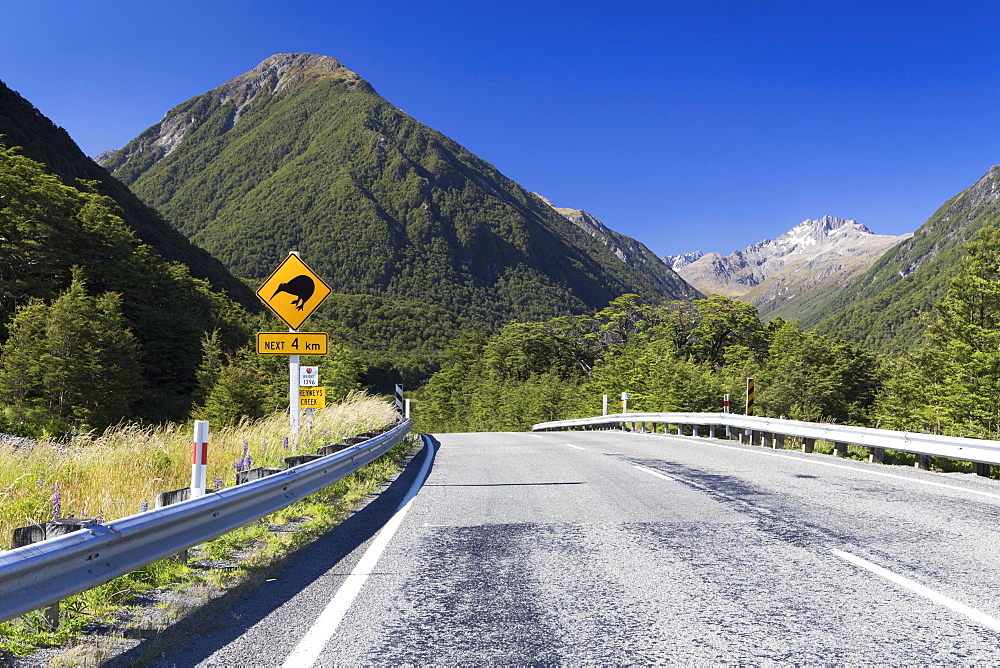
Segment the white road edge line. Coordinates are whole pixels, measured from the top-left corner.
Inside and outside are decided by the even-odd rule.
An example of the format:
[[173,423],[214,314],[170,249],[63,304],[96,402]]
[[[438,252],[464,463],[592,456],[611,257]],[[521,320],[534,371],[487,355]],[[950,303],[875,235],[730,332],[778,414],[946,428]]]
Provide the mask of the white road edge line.
[[638,465],[633,464],[633,467],[639,470],[663,479],[670,481],[676,481],[676,479],[671,477],[649,468]]
[[428,451],[423,465],[407,494],[391,518],[386,522],[355,567],[315,621],[313,625],[282,664],[282,668],[303,668],[310,667],[316,662],[326,643],[337,629],[344,616],[361,590],[368,577],[374,570],[381,555],[398,529],[403,519],[427,476],[434,454],[434,448],[431,441],[426,440]]
[[1000,494],[977,490],[955,485],[937,482],[874,470],[862,467],[855,467],[820,461],[810,458],[801,458],[783,454],[779,451],[770,450],[759,446],[754,449],[750,449],[710,442],[704,438],[703,445],[773,456],[781,457],[828,467],[866,473],[871,475],[897,479],[952,490],[965,492],[976,495],[983,496],[1000,500]]
[[568,448],[569,447],[580,450],[586,450],[583,447],[567,443],[565,444]]
[[1000,620],[944,595],[936,592],[925,586],[855,555],[836,549],[831,549],[832,553],[841,558],[882,577],[934,602],[966,616],[973,620],[995,631],[1000,631]]

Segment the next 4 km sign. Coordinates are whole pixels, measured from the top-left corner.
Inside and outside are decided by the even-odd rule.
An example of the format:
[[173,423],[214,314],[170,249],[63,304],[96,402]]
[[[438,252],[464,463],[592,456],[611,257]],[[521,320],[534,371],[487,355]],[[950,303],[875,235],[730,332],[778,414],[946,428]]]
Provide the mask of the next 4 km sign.
[[328,334],[324,332],[313,332],[309,333],[297,332],[258,332],[257,337],[257,353],[264,355],[326,355],[328,351]]

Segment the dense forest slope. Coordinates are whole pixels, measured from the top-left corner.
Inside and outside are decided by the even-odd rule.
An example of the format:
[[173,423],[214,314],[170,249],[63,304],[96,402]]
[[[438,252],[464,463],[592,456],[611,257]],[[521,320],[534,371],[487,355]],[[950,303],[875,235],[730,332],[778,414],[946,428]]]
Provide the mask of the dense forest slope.
[[966,252],[965,246],[985,224],[1000,222],[1000,164],[993,167],[973,185],[947,202],[907,240],[888,250],[871,268],[810,316],[803,319],[803,326],[811,326],[825,332],[835,332],[879,351],[897,354],[913,348],[924,340],[931,305],[943,298]]
[[[220,264],[175,232],[117,181],[83,154],[70,138],[21,97],[0,84],[0,199],[0,409],[0,422],[13,419],[22,423],[101,427],[123,418],[180,419],[186,415],[196,389],[196,371],[202,359],[202,337],[217,329],[219,342],[233,349],[248,337],[247,314],[216,287],[259,307],[259,301]],[[126,341],[120,360],[108,361],[107,341]],[[82,398],[78,402],[66,399],[73,393]],[[193,278],[195,272],[214,282]],[[77,178],[97,181],[86,186]]]
[[45,165],[48,172],[57,175],[65,185],[84,190],[91,190],[81,185],[80,180],[93,182],[93,191],[111,198],[120,208],[120,215],[127,226],[142,242],[149,245],[167,260],[181,262],[189,268],[194,277],[206,279],[216,290],[225,291],[229,297],[254,310],[260,307],[259,301],[243,283],[233,277],[225,267],[208,253],[197,247],[167,223],[153,210],[142,202],[119,181],[85,155],[65,131],[56,125],[20,95],[0,81],[0,141],[10,147],[19,147],[21,154]]
[[[439,350],[454,329],[471,326],[492,330],[513,319],[539,319],[600,308],[622,293],[632,292],[654,301],[696,297],[698,293],[664,265],[653,272],[630,266],[606,246],[556,212],[549,205],[446,136],[419,123],[378,95],[367,82],[332,58],[306,54],[273,55],[251,71],[170,110],[163,119],[120,150],[103,157],[105,166],[188,236],[240,276],[255,281],[263,278],[294,248],[330,284],[336,294],[317,313],[318,321],[335,320],[345,329],[366,329],[396,352],[428,345]],[[403,337],[388,333],[387,317],[400,313],[429,314],[407,327]],[[375,305],[373,312],[361,313],[366,302]],[[350,311],[350,328],[340,311]]]

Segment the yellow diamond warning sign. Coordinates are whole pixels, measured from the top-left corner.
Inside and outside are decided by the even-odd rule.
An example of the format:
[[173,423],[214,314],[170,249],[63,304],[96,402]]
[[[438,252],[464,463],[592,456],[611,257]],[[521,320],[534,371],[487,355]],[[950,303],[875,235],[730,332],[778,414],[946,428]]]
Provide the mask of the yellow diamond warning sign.
[[267,306],[293,330],[297,330],[331,292],[331,288],[295,254],[290,254],[255,293]]

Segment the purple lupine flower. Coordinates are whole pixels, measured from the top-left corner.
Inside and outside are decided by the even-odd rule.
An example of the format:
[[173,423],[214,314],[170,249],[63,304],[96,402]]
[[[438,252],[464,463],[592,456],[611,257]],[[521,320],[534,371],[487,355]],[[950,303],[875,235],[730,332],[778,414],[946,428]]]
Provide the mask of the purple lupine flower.
[[62,498],[61,493],[58,487],[58,483],[54,487],[54,493],[51,500],[52,504],[53,520],[61,516],[62,508],[61,504]]
[[289,437],[285,436],[283,440],[283,448],[287,450],[289,447]]
[[243,453],[234,466],[236,472],[239,472],[249,470],[251,461],[248,453],[249,449],[249,445],[247,441],[244,441],[243,448]]
[[141,512],[147,512],[149,508],[148,503],[146,499],[144,499],[141,504]]
[[219,491],[223,486],[223,481],[221,477],[215,477],[213,480],[213,484],[214,488],[213,491]]

